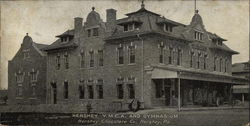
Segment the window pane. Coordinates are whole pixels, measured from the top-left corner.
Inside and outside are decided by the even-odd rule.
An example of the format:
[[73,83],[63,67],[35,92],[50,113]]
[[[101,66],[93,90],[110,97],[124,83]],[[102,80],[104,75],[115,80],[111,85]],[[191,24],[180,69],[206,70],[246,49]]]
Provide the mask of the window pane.
[[134,99],[135,97],[135,95],[134,84],[128,84],[128,92],[129,94],[128,95],[130,99]]
[[89,29],[87,30],[88,34],[88,37],[92,36],[91,35],[91,29]]
[[103,99],[103,85],[97,85],[98,100],[99,99]]
[[67,99],[68,99],[68,82],[64,82],[64,98]]
[[81,53],[80,66],[82,68],[84,68],[85,64],[85,54],[83,52]]
[[103,66],[103,51],[101,50],[98,51],[99,59],[99,66]]
[[128,31],[128,25],[124,25],[124,31]]
[[92,85],[88,85],[88,95],[89,99],[93,99],[93,86]]
[[79,97],[80,99],[84,99],[84,95],[85,89],[84,85],[79,85]]
[[135,48],[136,47],[133,46],[129,47],[129,63],[135,63]]
[[123,64],[124,62],[123,48],[121,47],[119,48],[118,49],[118,64]]
[[93,36],[98,36],[100,34],[98,32],[98,28],[93,28]]
[[117,91],[118,99],[123,99],[123,85],[122,84],[118,84],[117,87]]

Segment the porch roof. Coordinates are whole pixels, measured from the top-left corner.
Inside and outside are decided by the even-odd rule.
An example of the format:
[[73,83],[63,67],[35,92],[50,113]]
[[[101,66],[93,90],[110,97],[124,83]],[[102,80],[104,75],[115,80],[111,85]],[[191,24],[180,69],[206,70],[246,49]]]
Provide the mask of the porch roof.
[[248,84],[249,82],[250,81],[244,78],[238,77],[236,77],[228,74],[217,72],[212,72],[204,70],[199,70],[186,68],[179,66],[174,66],[158,65],[154,65],[153,68],[152,74],[152,78],[156,79],[159,78],[176,78],[192,80],[196,80],[212,82],[230,83],[235,84]]
[[233,93],[250,93],[249,89],[249,85],[234,85],[233,88]]

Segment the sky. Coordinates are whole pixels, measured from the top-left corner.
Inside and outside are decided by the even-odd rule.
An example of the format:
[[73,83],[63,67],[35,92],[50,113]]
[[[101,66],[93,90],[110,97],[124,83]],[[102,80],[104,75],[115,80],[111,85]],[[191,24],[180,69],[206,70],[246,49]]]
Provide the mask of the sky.
[[[23,1],[0,1],[1,9],[0,13],[1,15],[0,21],[1,21],[0,33],[1,41],[1,58],[0,70],[1,74],[0,88],[7,88],[8,79],[7,75],[8,61],[12,59],[20,47],[24,36],[28,33],[36,43],[50,44],[56,40],[55,36],[60,34],[69,29],[72,29],[74,25],[74,17],[82,17],[84,21],[94,5],[96,11],[100,14],[103,21],[106,21],[106,9],[112,8],[117,10],[117,19],[125,17],[124,14],[138,10],[141,4],[139,0],[130,1],[120,0],[106,0],[100,1],[96,0],[96,1]],[[244,62],[249,60],[249,1],[222,1],[214,0],[212,1],[197,1],[197,8],[202,18],[206,30],[216,34],[228,40],[229,41],[223,42],[232,49],[241,53],[233,56],[233,63],[240,62]],[[145,8],[151,11],[159,14],[169,19],[185,24],[189,24],[194,13],[194,1],[188,1],[174,0],[170,1],[164,0],[153,1],[145,0]]]

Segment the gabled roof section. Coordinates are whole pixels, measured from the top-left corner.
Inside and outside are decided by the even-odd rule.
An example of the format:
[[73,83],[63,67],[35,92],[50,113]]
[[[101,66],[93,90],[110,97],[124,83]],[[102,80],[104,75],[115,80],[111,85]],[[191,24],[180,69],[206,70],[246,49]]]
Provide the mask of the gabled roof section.
[[224,41],[228,41],[227,40],[221,37],[214,33],[208,32],[210,38],[212,39],[216,39]]
[[61,42],[60,39],[56,40],[55,42],[48,46],[42,49],[45,51],[58,50],[60,49],[71,48],[73,48],[77,47],[79,46],[75,43],[71,41],[64,43]]
[[45,54],[47,53],[43,51],[43,48],[47,47],[49,45],[44,44],[40,44],[35,42],[33,42],[32,46],[36,49],[38,53],[39,53],[43,56],[47,55]]
[[136,23],[141,24],[144,22],[140,21],[141,20],[137,17],[131,17],[133,18],[126,17],[128,18],[124,18],[117,20],[117,24],[119,25],[123,25],[129,23]]
[[229,52],[233,54],[238,54],[240,53],[231,49],[226,45],[225,45],[223,42],[221,46],[216,46],[218,45],[211,44],[210,48],[213,49],[223,50]]
[[55,36],[57,37],[63,37],[70,36],[74,36],[74,29],[70,30],[68,30],[62,34],[60,35]]
[[145,5],[143,1],[142,0],[141,8],[137,11],[125,14],[126,16],[130,16],[135,14],[145,12],[145,13],[149,13],[153,15],[160,16],[159,14],[152,12],[146,9],[145,10]]
[[178,25],[183,26],[187,26],[178,22],[176,22],[172,20],[168,19],[164,17],[160,17],[158,18],[157,19],[156,23],[158,24],[162,24],[166,23],[171,24],[175,26],[180,26]]

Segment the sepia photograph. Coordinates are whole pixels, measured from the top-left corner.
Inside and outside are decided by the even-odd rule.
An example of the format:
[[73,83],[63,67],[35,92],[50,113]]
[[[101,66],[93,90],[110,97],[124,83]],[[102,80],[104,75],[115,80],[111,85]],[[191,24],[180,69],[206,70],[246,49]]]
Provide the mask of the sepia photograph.
[[94,126],[250,126],[249,103],[250,64],[249,55],[249,36],[250,0],[105,0],[67,0],[63,1],[55,0],[0,0],[0,112],[0,126]]

